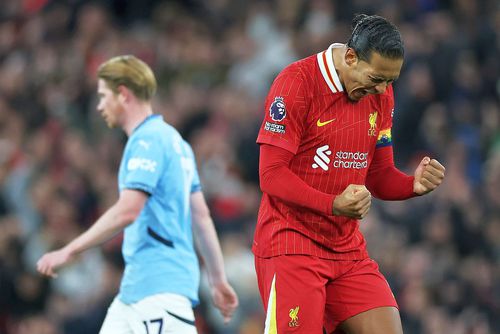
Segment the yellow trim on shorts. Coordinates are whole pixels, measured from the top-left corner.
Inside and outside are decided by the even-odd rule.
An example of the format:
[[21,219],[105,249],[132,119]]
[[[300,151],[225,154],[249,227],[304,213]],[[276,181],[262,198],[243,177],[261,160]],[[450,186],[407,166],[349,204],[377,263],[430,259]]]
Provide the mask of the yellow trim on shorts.
[[271,287],[267,310],[267,312],[265,324],[264,334],[277,334],[276,311],[276,292],[275,285],[276,275],[274,275]]

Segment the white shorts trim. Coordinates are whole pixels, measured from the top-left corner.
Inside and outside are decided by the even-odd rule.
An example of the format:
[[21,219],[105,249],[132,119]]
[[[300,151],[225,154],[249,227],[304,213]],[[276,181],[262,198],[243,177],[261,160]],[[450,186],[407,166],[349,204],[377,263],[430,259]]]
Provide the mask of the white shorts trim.
[[164,293],[147,297],[136,303],[130,304],[125,304],[116,297],[108,309],[107,314],[99,334],[175,334],[173,333],[197,334],[196,328],[194,324],[194,315],[190,300],[184,296],[168,293]]

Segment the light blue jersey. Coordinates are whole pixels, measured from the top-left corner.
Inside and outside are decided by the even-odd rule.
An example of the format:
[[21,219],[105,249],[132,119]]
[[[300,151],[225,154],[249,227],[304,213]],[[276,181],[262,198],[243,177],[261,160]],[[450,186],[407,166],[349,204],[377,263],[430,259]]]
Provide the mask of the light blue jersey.
[[191,223],[190,194],[201,189],[193,152],[191,148],[174,128],[167,124],[160,115],[152,115],[137,127],[129,138],[125,148],[119,171],[119,190],[132,189],[144,191],[150,195],[142,211],[136,220],[125,229],[122,250],[126,266],[119,293],[119,299],[126,304],[134,303],[150,295],[162,293],[176,293],[189,298],[194,306],[198,303],[199,264],[194,250]]

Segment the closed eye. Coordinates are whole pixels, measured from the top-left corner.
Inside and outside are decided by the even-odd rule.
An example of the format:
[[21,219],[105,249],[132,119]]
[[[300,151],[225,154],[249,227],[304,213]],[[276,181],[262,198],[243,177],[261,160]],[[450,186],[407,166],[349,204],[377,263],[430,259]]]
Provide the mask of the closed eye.
[[381,83],[385,81],[385,80],[378,78],[376,78],[370,77],[370,80],[374,83]]
[[385,82],[388,84],[389,84],[395,81],[395,79],[389,79],[373,77],[370,76],[369,78],[371,82],[376,83],[374,84],[379,84]]

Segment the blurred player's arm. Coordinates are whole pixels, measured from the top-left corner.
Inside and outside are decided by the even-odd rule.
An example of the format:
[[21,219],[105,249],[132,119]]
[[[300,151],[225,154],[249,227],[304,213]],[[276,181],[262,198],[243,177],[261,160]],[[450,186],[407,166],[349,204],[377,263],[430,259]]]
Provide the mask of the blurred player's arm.
[[371,203],[371,195],[364,185],[349,185],[341,194],[337,195],[328,194],[315,189],[307,184],[298,176],[290,170],[289,165],[294,155],[293,153],[285,149],[275,146],[267,144],[261,144],[260,149],[259,174],[260,178],[260,187],[263,192],[278,198],[286,203],[311,209],[320,213],[331,215],[339,215],[346,216],[358,219],[363,218],[369,210]]
[[108,240],[121,231],[127,226],[134,222],[142,210],[147,200],[149,195],[141,191],[137,190],[125,189],[120,194],[120,196],[116,203],[107,210],[90,228],[61,249],[45,254],[37,263],[37,268],[40,273],[52,277],[57,277],[55,270],[71,261],[77,255],[85,250],[99,245]]
[[220,311],[223,316],[226,323],[230,320],[238,304],[238,299],[236,294],[227,281],[224,266],[223,258],[219,242],[216,232],[209,210],[202,192],[197,191],[191,194],[190,201],[192,212],[193,236],[200,255],[203,259],[208,276],[209,283],[211,287],[212,297],[214,304]]
[[374,157],[368,171],[366,185],[369,191],[377,198],[384,200],[402,200],[425,194],[433,190],[440,185],[444,177],[445,168],[436,160],[428,157],[424,157],[415,171],[413,177],[402,172],[395,167],[394,162],[392,145],[375,149]]

